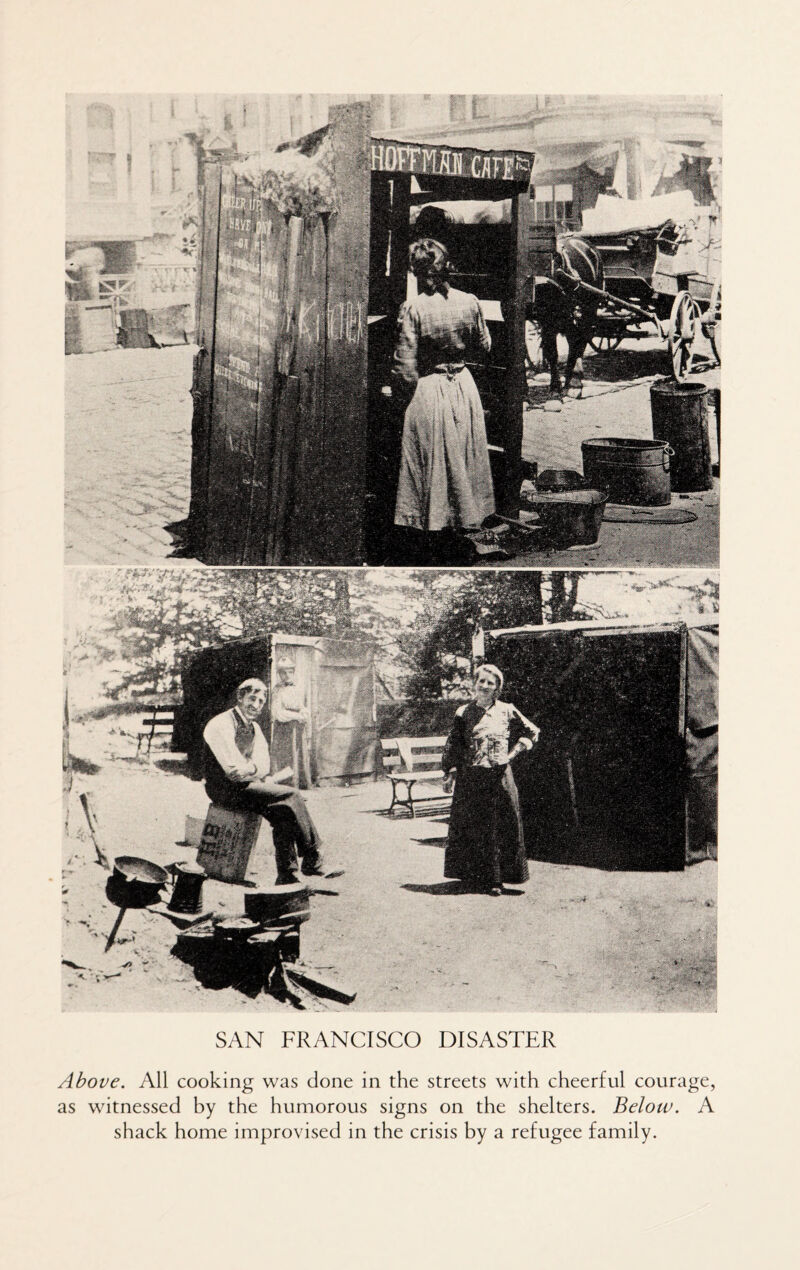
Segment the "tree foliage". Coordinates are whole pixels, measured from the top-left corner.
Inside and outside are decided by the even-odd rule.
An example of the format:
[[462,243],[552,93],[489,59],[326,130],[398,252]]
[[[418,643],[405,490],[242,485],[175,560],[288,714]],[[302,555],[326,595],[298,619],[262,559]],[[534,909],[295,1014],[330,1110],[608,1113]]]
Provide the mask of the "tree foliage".
[[467,674],[473,634],[477,628],[496,629],[596,617],[611,618],[632,614],[659,621],[670,612],[716,612],[717,578],[687,572],[663,575],[619,571],[604,575],[572,571],[480,570],[172,569],[88,570],[73,574],[68,606],[70,670],[90,683],[92,703],[178,696],[181,666],[195,651],[232,640],[262,638],[281,633],[308,636],[362,636],[375,643],[377,672],[389,695],[425,699],[459,691]]

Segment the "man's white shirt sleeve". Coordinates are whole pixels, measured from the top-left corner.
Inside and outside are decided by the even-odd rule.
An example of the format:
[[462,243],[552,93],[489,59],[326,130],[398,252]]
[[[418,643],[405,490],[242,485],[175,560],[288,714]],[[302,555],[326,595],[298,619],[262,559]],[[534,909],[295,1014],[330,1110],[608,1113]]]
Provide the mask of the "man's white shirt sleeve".
[[203,737],[229,780],[236,783],[247,783],[253,780],[266,778],[270,770],[270,758],[267,742],[259,726],[254,724],[253,758],[249,760],[236,747],[236,729],[233,711],[228,711],[211,719],[203,731]]

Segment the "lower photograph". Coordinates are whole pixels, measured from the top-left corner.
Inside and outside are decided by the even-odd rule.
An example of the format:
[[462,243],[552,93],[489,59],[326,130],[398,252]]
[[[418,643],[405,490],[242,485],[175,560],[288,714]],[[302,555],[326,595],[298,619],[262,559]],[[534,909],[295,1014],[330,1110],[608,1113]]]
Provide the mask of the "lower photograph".
[[684,1012],[716,1009],[718,666],[718,573],[700,570],[666,571],[98,568],[67,570],[64,697],[63,1008],[70,1011],[467,1011]]

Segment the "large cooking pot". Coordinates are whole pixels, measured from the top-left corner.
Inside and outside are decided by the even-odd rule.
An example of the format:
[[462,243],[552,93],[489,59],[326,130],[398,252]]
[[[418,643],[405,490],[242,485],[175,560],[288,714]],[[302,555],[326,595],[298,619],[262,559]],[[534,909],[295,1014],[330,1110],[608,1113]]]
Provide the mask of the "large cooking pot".
[[120,911],[105,945],[106,953],[114,943],[127,908],[144,908],[161,900],[160,892],[168,880],[168,873],[162,867],[144,859],[128,856],[115,858],[112,874],[106,883],[106,896],[111,903],[119,907]]
[[542,534],[548,545],[559,547],[568,547],[580,545],[592,545],[597,542],[608,496],[605,492],[594,489],[579,489],[556,492],[538,491],[527,503],[537,512],[542,529]]
[[108,888],[113,893],[108,897],[123,907],[145,907],[159,900],[162,888],[167,884],[169,875],[165,869],[155,863],[141,858],[124,856],[116,858]]

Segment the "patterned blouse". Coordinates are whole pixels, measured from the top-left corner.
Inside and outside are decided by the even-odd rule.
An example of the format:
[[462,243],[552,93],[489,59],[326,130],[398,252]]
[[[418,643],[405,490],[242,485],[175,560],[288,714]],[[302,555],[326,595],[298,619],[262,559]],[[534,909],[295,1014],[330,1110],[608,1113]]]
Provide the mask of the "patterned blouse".
[[467,767],[490,768],[505,764],[510,750],[516,745],[529,750],[538,737],[539,729],[532,723],[513,704],[498,701],[485,710],[474,701],[457,709],[452,729],[443,753],[443,770]]
[[437,291],[432,294],[423,292],[403,305],[400,310],[392,373],[393,377],[406,392],[413,391],[419,377],[432,373],[436,367],[482,360],[491,348],[491,340],[480,305],[475,296],[450,287],[447,296]]

